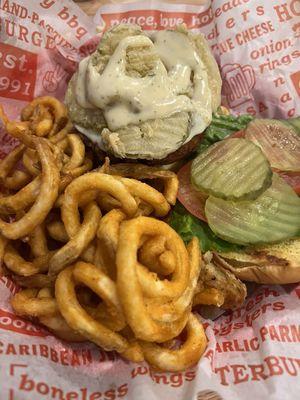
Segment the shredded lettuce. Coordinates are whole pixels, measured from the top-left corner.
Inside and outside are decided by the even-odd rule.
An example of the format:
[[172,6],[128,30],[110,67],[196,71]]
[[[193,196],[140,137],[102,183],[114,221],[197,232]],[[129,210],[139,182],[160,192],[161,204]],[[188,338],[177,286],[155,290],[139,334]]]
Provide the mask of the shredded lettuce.
[[195,217],[186,210],[181,204],[177,202],[170,215],[169,223],[174,230],[181,236],[185,243],[189,242],[195,235],[198,238],[201,244],[201,248],[203,252],[209,251],[219,251],[221,252],[238,251],[243,249],[243,246],[233,244],[225,241],[216,236],[206,223],[202,221]]

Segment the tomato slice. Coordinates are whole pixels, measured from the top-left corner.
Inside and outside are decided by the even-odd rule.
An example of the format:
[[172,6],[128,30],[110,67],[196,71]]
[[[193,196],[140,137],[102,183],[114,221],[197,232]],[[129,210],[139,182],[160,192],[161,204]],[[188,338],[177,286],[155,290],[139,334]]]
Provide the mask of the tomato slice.
[[287,125],[280,121],[269,119],[255,119],[249,123],[246,129],[245,138],[253,142],[260,147],[268,160],[272,168],[275,168],[279,170],[293,172],[300,172],[300,136],[296,133],[292,127]]
[[245,130],[241,130],[233,133],[229,136],[227,137],[230,138],[244,138],[245,136]]
[[206,200],[208,196],[205,195],[195,190],[190,182],[190,178],[191,162],[189,162],[182,167],[177,174],[179,181],[179,188],[177,198],[188,211],[195,216],[200,219],[206,222],[205,213],[204,209]]
[[278,171],[274,169],[274,171],[276,171],[294,190],[299,196],[300,194],[300,173],[298,172],[294,172]]

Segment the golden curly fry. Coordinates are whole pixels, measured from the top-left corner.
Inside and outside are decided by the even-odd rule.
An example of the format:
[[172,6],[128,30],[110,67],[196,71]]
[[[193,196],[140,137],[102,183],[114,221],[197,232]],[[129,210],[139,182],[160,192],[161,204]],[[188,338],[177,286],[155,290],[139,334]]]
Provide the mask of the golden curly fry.
[[28,171],[29,171],[32,176],[36,176],[40,174],[41,172],[41,170],[38,158],[35,150],[30,148],[28,148],[24,151],[22,159],[23,164],[27,170]]
[[96,239],[94,239],[82,253],[81,255],[81,259],[86,262],[89,263],[93,263],[95,258],[96,246]]
[[38,257],[43,256],[47,254],[49,250],[48,251],[47,241],[44,224],[43,223],[39,225],[30,233],[29,238],[29,246],[30,244],[32,254],[34,257]]
[[14,310],[18,315],[30,317],[37,317],[41,323],[57,336],[62,339],[70,341],[79,342],[85,341],[85,338],[70,328],[59,313],[56,301],[47,288],[41,290],[33,289],[25,289],[18,293],[11,299],[11,303]]
[[[75,267],[69,267],[63,270],[57,277],[55,288],[55,293],[60,311],[70,327],[93,342],[107,350],[115,350],[128,357],[130,357],[130,343],[123,337],[119,334],[106,327],[98,321],[94,319],[82,308],[77,299],[75,291],[76,282],[73,276],[74,269],[77,265],[75,263]],[[109,278],[102,274],[100,279],[101,270],[100,272],[97,268],[92,271],[100,277],[92,283],[86,282],[91,289],[96,291],[99,296],[103,296],[103,287]],[[112,304],[114,303],[111,293],[107,293]],[[103,279],[105,276],[105,283],[103,283]],[[106,295],[103,299],[107,301]]]
[[127,218],[126,216],[121,210],[115,209],[107,213],[101,220],[97,231],[98,245],[96,251],[95,257],[97,257],[96,264],[102,267],[112,279],[116,280],[116,267],[115,262],[116,254],[118,243],[120,223]]
[[7,189],[18,190],[24,187],[31,180],[31,176],[27,172],[19,170],[16,170],[12,175],[7,177],[4,182],[4,185]]
[[[166,223],[148,216],[165,217],[176,200],[178,185],[177,175],[172,172],[136,164],[124,164],[110,165],[109,158],[101,168],[93,171],[93,157],[88,153],[80,136],[74,133],[72,124],[68,119],[65,106],[56,99],[46,96],[35,99],[22,110],[22,121],[9,121],[0,105],[0,116],[8,132],[22,143],[0,163],[0,183],[4,189],[0,199],[0,264],[4,259],[3,271],[11,276],[17,284],[25,288],[12,298],[12,307],[18,315],[35,318],[53,333],[64,340],[79,341],[90,340],[105,349],[118,351],[122,356],[137,363],[146,359],[154,368],[172,371],[178,371],[191,366],[201,357],[206,345],[206,338],[201,324],[191,313],[193,303],[208,301],[205,295],[214,295],[203,289],[208,277],[208,270],[203,271],[198,241],[194,238],[186,247],[177,233]],[[180,348],[175,348],[178,336],[185,329],[188,336]],[[200,268],[203,276],[199,279]]]
[[207,341],[203,327],[195,315],[190,314],[186,325],[187,337],[185,341],[179,349],[168,349],[153,343],[143,342],[140,343],[146,360],[151,365],[163,371],[176,372],[184,370],[192,366],[198,362],[205,350],[207,345]]
[[140,199],[137,199],[138,207],[138,209],[135,215],[136,216],[150,216],[153,212],[154,211],[153,207],[149,204]]
[[125,319],[117,293],[116,285],[106,274],[99,270],[92,264],[88,263],[79,262],[74,266],[73,275],[75,281],[87,286],[103,300],[106,306],[106,308],[101,307],[104,305],[102,302],[97,308],[97,319],[101,321],[104,325],[114,329],[110,326],[115,326],[114,318],[117,322],[118,328],[113,330],[122,330],[126,325]]
[[8,241],[7,238],[6,238],[0,234],[0,275],[1,277],[3,270],[2,272],[3,266],[3,262],[5,251],[6,246]]
[[[49,330],[61,339],[70,341],[79,342],[85,341],[86,339],[78,333],[73,331],[67,324],[57,309],[57,312],[53,314],[49,313],[38,317],[39,318],[39,322],[46,326]],[[51,302],[53,302],[53,293],[52,289],[48,288],[41,289],[38,293],[36,298],[45,300],[50,299]]]
[[84,210],[84,217],[83,222],[80,226],[78,230],[63,247],[58,250],[51,259],[49,265],[49,275],[56,275],[66,266],[77,260],[77,259],[95,237],[98,227],[99,222],[101,217],[101,213],[99,208],[95,202],[92,202],[86,206]]
[[5,196],[0,199],[0,214],[5,215],[15,214],[20,211],[25,209],[33,204],[37,197],[38,196],[41,184],[41,177],[37,177],[29,183],[17,192],[17,193]]
[[97,202],[103,211],[108,212],[109,212],[116,209],[120,209],[122,207],[121,206],[120,202],[113,197],[107,193],[102,192],[104,193],[99,193],[97,196]]
[[200,305],[214,305],[221,308],[224,303],[225,297],[224,299],[224,294],[217,289],[213,288],[206,288],[202,290],[204,291],[199,292],[194,295],[193,302],[193,306]]
[[62,212],[62,217],[67,233],[71,237],[79,230],[80,224],[78,209],[81,196],[84,192],[94,190],[108,193],[120,202],[125,213],[132,216],[137,210],[137,205],[133,197],[125,186],[114,177],[97,172],[91,172],[77,178],[69,184],[65,191],[61,210]]
[[27,288],[50,288],[54,286],[55,281],[54,277],[50,277],[49,275],[38,273],[35,274],[30,276],[11,275],[13,279],[19,286]]
[[115,280],[116,273],[116,269],[115,265],[111,264],[108,264],[110,263],[106,261],[107,253],[106,255],[106,250],[102,245],[101,241],[100,240],[96,240],[96,247],[93,260],[93,264],[99,269],[104,272],[111,278]]
[[47,215],[57,198],[59,186],[59,171],[57,167],[52,153],[45,139],[35,139],[36,147],[42,167],[42,176],[40,190],[35,202],[31,208],[23,217],[16,221],[8,223],[0,219],[0,232],[8,238],[14,240],[23,237],[27,235],[46,218]]
[[134,179],[123,178],[115,177],[118,179],[127,187],[129,191],[133,196],[138,198],[142,200],[147,204],[149,204],[154,210],[155,215],[158,217],[163,217],[167,215],[170,210],[170,206],[163,195],[158,191],[150,186],[144,183]]
[[49,136],[49,141],[54,144],[56,144],[58,143],[66,137],[73,129],[73,123],[72,125],[71,121],[68,121],[64,127],[56,134],[50,137]]
[[[133,220],[122,222],[118,247],[118,251],[124,252],[124,256],[129,259],[130,264],[136,256],[139,244],[138,241],[142,235],[157,236],[163,235],[166,239],[166,245],[173,255],[175,259],[175,268],[169,280],[160,280],[156,273],[148,271],[145,267],[140,264],[137,270],[137,274],[143,293],[148,297],[161,297],[172,298],[180,296],[187,287],[190,273],[190,268],[187,251],[182,240],[172,228],[164,222],[147,217],[138,217]],[[127,231],[128,237],[127,250],[121,239],[121,231]]]
[[13,171],[12,176],[10,174],[14,168],[16,168],[17,164],[22,157],[24,153],[25,145],[19,145],[6,156],[0,163],[0,182],[5,188],[9,189],[18,190],[25,186],[29,182],[31,178],[30,174],[24,171],[18,170]]
[[162,298],[149,299],[145,299],[145,303],[149,313],[154,320],[166,322],[172,322],[177,320],[182,314],[190,311],[192,306],[193,301],[193,297],[195,293],[200,272],[200,268],[201,254],[200,255],[198,240],[195,238],[193,238],[187,247],[190,263],[190,272],[189,283],[186,289],[183,294],[179,297],[171,301],[163,302]]
[[[159,321],[155,321],[148,312],[144,299],[145,292],[153,297],[172,298],[180,296],[186,289],[189,283],[190,267],[187,251],[182,241],[173,229],[163,222],[147,217],[139,217],[121,223],[116,259],[117,271],[117,285],[118,291],[127,322],[137,338],[143,340],[161,342],[166,341],[175,337],[181,332],[187,321],[189,313],[185,313],[177,320],[172,323],[167,323]],[[161,281],[157,276],[149,280],[152,287],[145,287],[146,281],[141,285],[140,278],[138,274],[137,253],[141,237],[144,235],[162,235],[166,236],[168,246],[175,256],[176,262],[176,268],[170,281],[165,280]]]
[[157,180],[163,182],[163,195],[170,205],[175,205],[176,201],[179,183],[177,176],[174,172],[162,169],[158,167],[147,166],[143,164],[130,163],[114,164],[111,165],[107,157],[103,166],[103,172],[114,175],[119,175],[123,177],[132,178],[139,180],[155,181]]
[[60,186],[60,192],[62,192],[68,185],[73,180],[78,177],[84,174],[92,169],[93,162],[90,158],[86,157],[83,164],[80,166],[66,172],[64,172],[64,174],[61,179]]
[[127,326],[120,332],[126,339],[127,339],[130,344],[130,349],[126,352],[122,354],[123,357],[129,359],[130,361],[138,363],[144,361],[144,355],[141,346],[139,342],[135,337],[131,329]]
[[31,135],[29,129],[28,123],[16,121],[8,121],[5,126],[6,129],[9,134],[13,137],[17,139],[27,147],[35,149],[35,136]]
[[27,112],[27,115],[30,108],[32,113],[26,118],[22,118],[24,122],[24,120],[30,120],[30,130],[37,136],[42,137],[46,137],[52,129],[53,125],[52,116],[48,109],[44,105],[40,104],[35,100],[35,106],[32,106],[32,103],[30,103],[23,109],[22,113],[25,117]]
[[46,224],[47,231],[48,233],[51,238],[57,241],[64,243],[68,242],[69,238],[69,237],[62,222],[58,220],[55,220],[50,222]]
[[81,166],[84,162],[85,158],[85,147],[81,139],[78,135],[74,134],[69,134],[67,137],[67,147],[64,151],[66,154],[70,153],[67,161],[63,168],[63,172],[66,173],[69,171],[71,171],[76,168]]
[[139,250],[139,259],[142,264],[152,271],[160,274],[161,275],[169,275],[174,272],[176,262],[173,253],[165,248],[166,240],[164,236],[157,236],[146,240]]
[[30,127],[33,133],[39,136],[47,136],[51,137],[58,133],[66,124],[68,120],[67,114],[67,110],[63,103],[53,97],[47,96],[42,97],[38,97],[35,99],[24,108],[21,113],[21,117],[22,121],[26,121],[30,122]]
[[30,261],[26,260],[22,257],[14,246],[14,242],[10,242],[6,247],[4,253],[4,261],[7,268],[15,274],[22,276],[28,277],[38,273],[48,271],[49,261],[53,255],[53,251],[50,251],[43,255],[36,257]]
[[16,314],[23,316],[35,317],[39,317],[56,315],[58,313],[58,309],[57,304],[55,299],[46,297],[39,298],[37,297],[38,293],[38,289],[24,289],[16,294],[11,300],[11,304]]

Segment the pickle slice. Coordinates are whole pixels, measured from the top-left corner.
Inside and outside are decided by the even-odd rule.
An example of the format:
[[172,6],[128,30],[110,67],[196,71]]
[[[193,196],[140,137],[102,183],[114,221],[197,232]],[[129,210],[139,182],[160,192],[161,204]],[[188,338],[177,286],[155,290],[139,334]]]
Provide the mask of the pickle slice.
[[243,138],[230,138],[216,143],[200,154],[194,159],[191,169],[191,177],[192,183],[199,191],[227,200],[248,200],[255,199],[271,185],[272,179],[272,171],[269,163],[260,148],[253,143]]
[[272,167],[284,171],[289,171],[300,172],[300,137],[295,131],[293,127],[289,126],[278,120],[266,119],[255,119],[247,126],[245,138],[251,141],[259,146],[269,161]]
[[274,173],[271,187],[266,190],[263,194],[253,201],[242,201],[238,202],[228,201],[210,196],[206,202],[205,213],[210,227],[216,235],[230,242],[242,245],[264,243],[272,243],[293,237],[300,234],[300,199],[289,185],[278,175]]
[[300,117],[295,117],[297,118],[294,118],[286,120],[287,123],[294,128],[294,129],[299,136],[300,132]]

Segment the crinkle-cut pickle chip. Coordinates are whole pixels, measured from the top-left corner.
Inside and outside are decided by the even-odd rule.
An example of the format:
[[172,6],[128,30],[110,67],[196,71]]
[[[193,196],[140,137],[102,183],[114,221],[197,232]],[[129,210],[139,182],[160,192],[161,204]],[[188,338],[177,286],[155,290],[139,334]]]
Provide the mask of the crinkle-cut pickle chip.
[[191,175],[192,183],[197,190],[222,199],[229,200],[250,200],[255,199],[267,189],[272,184],[272,171],[269,163],[260,148],[253,143],[247,140],[239,138],[231,138],[216,143],[200,154],[195,159],[192,164],[191,171]]
[[255,119],[247,126],[245,138],[251,141],[259,146],[269,161],[272,167],[284,171],[291,171],[300,172],[300,138],[293,127],[287,125],[287,124],[277,120],[267,119]]
[[210,227],[216,235],[230,242],[243,245],[263,243],[271,243],[294,237],[300,233],[300,199],[289,185],[280,177],[274,172],[271,187],[266,190],[263,194],[253,201],[228,201],[210,196],[206,202],[205,213]]

